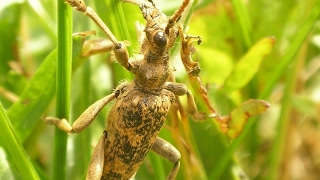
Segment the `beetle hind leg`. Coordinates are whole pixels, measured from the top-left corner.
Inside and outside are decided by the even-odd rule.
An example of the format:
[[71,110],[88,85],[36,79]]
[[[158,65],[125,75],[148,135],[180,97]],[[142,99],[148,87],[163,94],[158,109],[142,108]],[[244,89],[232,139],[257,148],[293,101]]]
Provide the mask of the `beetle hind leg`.
[[179,170],[180,166],[180,161],[181,155],[179,151],[172,145],[170,143],[159,137],[157,137],[154,143],[151,148],[151,150],[168,160],[173,163],[174,163],[174,166],[167,178],[167,180],[174,180]]
[[90,162],[87,174],[86,180],[100,180],[102,176],[104,164],[104,151],[105,141],[107,137],[107,131],[104,131],[103,135],[100,138],[93,152]]

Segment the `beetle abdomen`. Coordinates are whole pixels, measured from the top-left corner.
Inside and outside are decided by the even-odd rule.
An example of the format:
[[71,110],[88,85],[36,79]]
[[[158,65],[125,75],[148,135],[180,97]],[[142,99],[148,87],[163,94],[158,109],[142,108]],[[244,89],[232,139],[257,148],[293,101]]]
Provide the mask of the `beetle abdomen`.
[[137,170],[145,157],[158,134],[165,120],[171,105],[175,99],[175,97],[172,92],[166,90],[162,90],[157,94],[150,94],[130,87],[119,95],[115,104],[112,108],[109,115],[106,128],[108,135],[105,146],[104,172],[102,179],[129,179]]

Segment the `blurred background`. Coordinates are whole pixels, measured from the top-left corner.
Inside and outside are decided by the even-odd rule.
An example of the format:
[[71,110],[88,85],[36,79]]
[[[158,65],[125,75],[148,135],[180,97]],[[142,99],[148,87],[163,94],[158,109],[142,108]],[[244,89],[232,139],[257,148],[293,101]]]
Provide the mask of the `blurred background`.
[[[218,123],[213,118],[203,122],[194,122],[192,118],[176,117],[174,113],[171,114],[159,135],[174,145],[182,153],[181,166],[177,179],[229,179],[248,179],[315,180],[320,178],[320,17],[320,0],[259,0],[202,0],[189,10],[192,15],[184,30],[188,34],[202,36],[202,45],[195,45],[194,61],[198,61],[202,70],[199,75],[208,92],[208,98],[218,114],[222,116],[228,115],[234,108],[243,109],[242,103],[250,99],[262,99],[270,103],[270,108],[258,117],[250,118],[239,137],[231,138],[222,133]],[[45,124],[42,120],[45,116],[55,116],[55,88],[56,53],[57,41],[57,2],[50,0],[3,0],[0,4],[0,101],[7,114],[17,138],[22,144],[40,179],[52,179],[54,159],[53,155],[54,127]],[[133,76],[118,64],[110,53],[101,53],[86,57],[82,54],[87,48],[80,37],[73,37],[73,64],[71,88],[71,105],[70,121],[73,122],[90,104],[107,95],[123,80],[131,81]],[[91,126],[80,134],[68,136],[66,172],[66,179],[84,179],[92,152],[104,128],[107,115],[112,103],[101,112]],[[138,6],[122,2],[123,18],[115,13],[112,4],[119,1],[111,1],[85,0],[86,4],[95,9],[119,40],[130,40],[130,56],[139,52],[135,22],[145,23]],[[137,174],[135,179],[164,179],[172,167],[171,163],[151,152],[147,156]],[[1,137],[0,142],[0,179],[25,179],[17,169],[14,161],[7,150],[7,143]],[[81,13],[73,11],[73,32],[95,30],[98,34],[87,36],[86,41],[106,37],[92,21]],[[193,85],[184,69],[179,56],[179,40],[171,53],[171,61],[176,70],[174,74],[177,82],[184,83],[191,89]],[[180,5],[183,0],[153,0],[169,17]],[[210,112],[198,91],[192,90],[200,110]],[[185,99],[181,97],[181,103],[185,108]]]

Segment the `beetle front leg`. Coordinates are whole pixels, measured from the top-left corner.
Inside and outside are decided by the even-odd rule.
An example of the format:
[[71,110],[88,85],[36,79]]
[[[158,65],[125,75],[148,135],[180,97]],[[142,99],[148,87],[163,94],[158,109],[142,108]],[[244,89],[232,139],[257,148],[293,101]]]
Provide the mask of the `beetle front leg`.
[[174,164],[174,166],[169,175],[167,178],[167,180],[174,180],[179,170],[180,166],[180,161],[181,155],[179,151],[172,145],[170,143],[159,137],[157,137],[154,143],[151,148],[151,150],[168,160]]
[[129,58],[129,56],[128,51],[126,47],[128,44],[128,42],[122,41],[118,41],[111,31],[92,8],[86,6],[86,4],[81,0],[64,0],[67,2],[76,10],[82,12],[87,16],[91,18],[104,32],[107,35],[114,45],[112,49],[114,52],[117,62],[130,71],[131,69],[130,63],[128,62]]
[[194,119],[195,120],[204,120],[208,117],[206,113],[200,112],[198,110],[194,100],[193,96],[191,92],[187,87],[186,85],[178,83],[172,82],[166,82],[163,88],[168,90],[172,92],[177,96],[187,95],[187,111]]
[[86,109],[74,123],[73,123],[71,127],[70,125],[66,119],[61,120],[57,118],[47,117],[44,121],[48,124],[55,125],[60,129],[66,132],[71,133],[79,133],[90,125],[102,108],[108,103],[116,97],[116,96],[115,92],[97,101]]

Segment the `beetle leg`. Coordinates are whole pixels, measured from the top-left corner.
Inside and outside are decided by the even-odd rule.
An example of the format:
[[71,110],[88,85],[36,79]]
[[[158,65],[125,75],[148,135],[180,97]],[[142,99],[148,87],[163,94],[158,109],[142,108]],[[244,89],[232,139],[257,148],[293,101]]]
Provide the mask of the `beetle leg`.
[[117,96],[113,93],[109,95],[97,101],[86,109],[74,123],[73,123],[71,127],[70,125],[66,119],[61,120],[57,118],[47,117],[44,121],[49,124],[54,125],[55,125],[60,129],[66,132],[71,133],[79,133],[90,125],[94,119],[103,107]]
[[129,61],[128,63],[129,57],[128,51],[126,47],[128,44],[128,42],[122,41],[118,41],[114,35],[106,25],[92,8],[86,6],[86,5],[83,0],[66,0],[74,9],[80,12],[82,12],[87,16],[91,18],[103,31],[109,38],[112,42],[113,43],[113,47],[112,49],[114,53],[118,63],[120,64],[128,70],[130,71],[131,67]]
[[100,38],[98,39],[92,39],[84,41],[83,46],[81,53],[82,56],[84,57],[88,57],[98,53],[106,52],[110,52],[112,50],[113,44],[110,40],[104,38]]
[[100,180],[102,175],[104,164],[104,152],[105,140],[107,136],[107,132],[105,130],[103,134],[100,138],[93,152],[93,154],[91,158],[87,174],[86,180]]
[[202,112],[198,112],[197,106],[196,105],[192,94],[185,84],[183,84],[172,82],[166,82],[164,85],[164,89],[166,89],[170,91],[176,95],[177,96],[187,95],[187,111],[194,119],[195,120],[204,120],[208,117],[207,116],[206,114]]
[[157,137],[154,143],[151,148],[151,150],[168,160],[174,164],[174,166],[169,175],[167,178],[169,180],[174,180],[179,170],[180,166],[180,161],[181,155],[179,151],[172,145],[170,143],[159,137]]
[[152,1],[150,2],[151,1],[141,0],[122,0],[120,1],[125,2],[138,5],[144,4],[148,6],[148,7],[151,6],[149,7],[153,6],[153,2]]
[[182,14],[185,10],[189,4],[190,0],[184,0],[182,4],[179,8],[179,9],[175,11],[175,12],[168,20],[167,27],[166,25],[165,31],[168,32],[169,32],[170,29],[175,25],[177,21],[181,18]]

